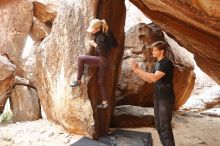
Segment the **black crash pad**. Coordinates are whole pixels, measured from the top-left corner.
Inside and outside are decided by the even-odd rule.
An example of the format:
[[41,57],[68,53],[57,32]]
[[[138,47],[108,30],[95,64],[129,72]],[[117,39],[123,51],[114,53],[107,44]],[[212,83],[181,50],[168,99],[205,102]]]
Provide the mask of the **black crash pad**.
[[80,140],[70,146],[152,146],[152,138],[151,133],[147,133],[141,132],[131,131],[118,129],[106,136],[101,137],[96,141],[89,138],[84,137],[80,139]]
[[92,139],[85,137],[82,138],[73,144],[69,145],[72,146],[110,146],[101,142],[96,141]]
[[106,136],[99,138],[99,141],[111,146],[152,146],[152,138],[151,133],[147,133],[141,132],[131,131],[119,129],[118,129],[114,131],[107,136]]

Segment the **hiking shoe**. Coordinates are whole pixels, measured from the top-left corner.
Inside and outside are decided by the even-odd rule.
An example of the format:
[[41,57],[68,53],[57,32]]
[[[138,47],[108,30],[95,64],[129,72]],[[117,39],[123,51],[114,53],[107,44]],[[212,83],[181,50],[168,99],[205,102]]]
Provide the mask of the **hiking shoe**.
[[70,85],[71,87],[75,87],[80,85],[81,82],[78,80],[74,80]]

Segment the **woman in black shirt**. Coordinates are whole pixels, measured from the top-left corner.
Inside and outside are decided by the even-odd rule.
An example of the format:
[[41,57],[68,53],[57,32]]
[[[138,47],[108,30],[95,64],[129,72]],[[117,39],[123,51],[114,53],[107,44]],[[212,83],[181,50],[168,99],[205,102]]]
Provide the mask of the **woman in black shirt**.
[[101,108],[106,108],[108,105],[107,100],[107,96],[106,91],[104,87],[104,74],[109,64],[108,59],[111,49],[112,48],[117,46],[117,43],[112,33],[109,32],[108,27],[108,26],[105,20],[93,19],[90,23],[89,27],[86,32],[92,33],[94,36],[94,40],[92,40],[88,42],[91,46],[95,48],[95,51],[97,56],[86,55],[82,55],[78,57],[78,70],[77,79],[73,81],[70,85],[71,87],[75,87],[80,85],[81,84],[81,80],[84,69],[84,64],[88,64],[90,66],[94,67],[98,67],[98,82],[100,89],[100,93],[102,100],[103,100],[101,104],[96,107]]
[[157,58],[157,62],[153,70],[153,73],[149,73],[144,71],[139,67],[135,61],[132,62],[132,68],[135,73],[143,79],[150,83],[154,82],[155,84],[154,112],[155,120],[155,125],[157,130],[160,137],[161,142],[163,146],[175,146],[175,144],[171,125],[173,104],[174,104],[175,98],[175,97],[173,89],[173,82],[172,84],[174,66],[171,60],[170,60],[165,56],[165,52],[168,46],[165,42],[161,41],[157,41],[159,42],[155,42],[152,46],[153,52],[152,50],[153,57]]

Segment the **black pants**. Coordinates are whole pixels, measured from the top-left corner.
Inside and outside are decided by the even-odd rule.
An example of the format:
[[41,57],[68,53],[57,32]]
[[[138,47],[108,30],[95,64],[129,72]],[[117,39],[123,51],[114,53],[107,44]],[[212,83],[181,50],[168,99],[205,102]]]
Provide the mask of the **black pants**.
[[174,101],[169,99],[165,99],[157,98],[155,97],[154,103],[154,107],[155,125],[157,130],[160,138],[160,140],[163,146],[175,146],[174,138],[171,125],[172,117],[172,112]]
[[83,55],[78,57],[78,69],[77,80],[81,80],[83,74],[84,68],[84,64],[88,64],[91,67],[98,67],[98,82],[100,90],[100,95],[103,100],[106,100],[107,98],[107,96],[104,84],[104,78],[108,67],[108,63],[107,59],[99,56],[98,56]]

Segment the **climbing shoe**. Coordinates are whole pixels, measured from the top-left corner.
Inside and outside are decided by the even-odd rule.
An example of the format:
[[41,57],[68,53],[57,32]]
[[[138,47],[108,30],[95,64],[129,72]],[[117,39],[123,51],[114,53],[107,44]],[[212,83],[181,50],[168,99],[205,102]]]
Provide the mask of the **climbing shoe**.
[[81,83],[81,81],[79,80],[74,80],[70,85],[71,87],[75,87],[80,85]]
[[102,104],[97,105],[97,108],[102,109],[104,109],[108,107],[108,104],[106,100],[101,103]]

